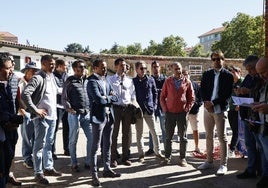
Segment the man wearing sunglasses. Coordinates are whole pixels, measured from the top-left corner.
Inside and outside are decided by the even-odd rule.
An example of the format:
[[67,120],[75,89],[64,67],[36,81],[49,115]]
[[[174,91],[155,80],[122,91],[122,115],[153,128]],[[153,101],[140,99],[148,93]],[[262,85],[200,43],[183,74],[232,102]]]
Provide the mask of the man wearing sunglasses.
[[76,147],[78,139],[79,131],[79,127],[81,126],[84,132],[87,139],[87,143],[86,150],[87,152],[84,166],[86,169],[90,169],[90,157],[92,141],[92,128],[90,123],[89,102],[86,89],[87,84],[87,80],[84,75],[85,71],[85,62],[82,60],[78,60],[72,63],[72,67],[75,75],[69,76],[63,86],[62,97],[62,103],[68,113],[69,133],[69,150],[71,158],[71,168],[73,172],[79,172],[80,170],[77,159],[76,154]]
[[158,95],[156,85],[154,79],[146,74],[147,69],[146,64],[144,61],[139,61],[135,63],[135,66],[137,74],[137,75],[133,80],[135,88],[136,94],[136,99],[143,113],[143,117],[137,119],[136,126],[137,144],[139,156],[139,162],[143,162],[144,160],[144,155],[143,128],[143,120],[145,120],[148,126],[148,127],[153,139],[154,152],[156,157],[161,160],[165,158],[161,155],[159,145],[159,139],[156,132],[155,126],[155,122],[154,111],[155,111],[157,107],[157,103]]
[[213,158],[214,136],[214,128],[216,124],[216,127],[218,137],[220,144],[220,150],[221,156],[220,166],[216,174],[217,175],[224,175],[227,171],[227,150],[226,125],[227,110],[228,106],[228,102],[231,96],[233,87],[233,76],[227,69],[223,68],[224,60],[224,54],[220,51],[216,51],[211,54],[212,66],[213,68],[208,70],[203,73],[201,81],[201,95],[203,99],[204,103],[204,123],[206,134],[206,138],[207,160],[197,168],[201,170],[213,168]]

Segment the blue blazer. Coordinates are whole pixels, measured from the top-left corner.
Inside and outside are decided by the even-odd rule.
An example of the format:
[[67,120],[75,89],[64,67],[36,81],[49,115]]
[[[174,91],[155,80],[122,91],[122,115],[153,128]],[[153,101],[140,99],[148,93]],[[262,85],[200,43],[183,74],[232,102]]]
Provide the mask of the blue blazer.
[[118,97],[116,95],[112,95],[113,91],[111,85],[106,77],[106,93],[105,95],[104,89],[101,83],[101,80],[97,79],[99,78],[93,74],[92,75],[88,77],[87,91],[89,99],[91,112],[90,115],[91,122],[97,124],[103,124],[106,116],[106,109],[108,108],[110,112],[109,117],[110,118],[109,123],[113,125],[114,120],[114,116],[113,112],[112,103],[118,101]]

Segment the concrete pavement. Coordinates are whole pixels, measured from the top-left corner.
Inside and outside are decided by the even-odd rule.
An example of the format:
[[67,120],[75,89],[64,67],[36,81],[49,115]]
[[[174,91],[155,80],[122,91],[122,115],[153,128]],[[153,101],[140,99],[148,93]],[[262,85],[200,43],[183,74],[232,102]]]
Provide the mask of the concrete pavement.
[[[145,157],[145,162],[142,164],[137,161],[138,156],[137,151],[135,129],[135,125],[132,126],[132,133],[133,141],[131,147],[131,156],[132,166],[129,167],[121,165],[114,169],[117,172],[123,173],[120,178],[102,178],[102,172],[103,168],[100,165],[99,177],[103,187],[108,188],[165,188],[204,188],[208,187],[213,188],[236,188],[240,187],[247,188],[254,188],[259,179],[244,180],[240,180],[235,177],[237,173],[244,171],[248,159],[236,158],[230,158],[228,164],[228,173],[223,176],[216,176],[215,174],[219,165],[219,161],[214,162],[215,168],[202,171],[195,169],[205,160],[192,157],[192,152],[194,149],[194,143],[192,137],[191,127],[188,127],[188,150],[187,155],[188,167],[182,167],[178,166],[179,152],[178,153],[179,145],[175,140],[173,144],[173,150],[171,164],[166,166],[162,166],[159,161],[153,156]],[[77,156],[81,166],[82,171],[78,173],[72,173],[70,166],[70,158],[63,155],[62,136],[62,130],[60,128],[57,134],[57,147],[58,160],[55,160],[55,168],[63,173],[63,177],[48,177],[50,184],[48,187],[77,187],[81,188],[86,187],[91,187],[91,177],[88,170],[83,169],[84,163],[84,157],[86,153],[86,142],[85,135],[81,129],[77,146]],[[27,187],[31,188],[44,186],[36,184],[34,180],[33,171],[32,169],[26,169],[23,165],[23,161],[21,155],[21,139],[20,137],[16,148],[15,167],[14,171],[17,178],[23,182],[22,187]],[[200,130],[200,148],[203,152],[205,149],[205,133],[202,119],[203,119],[201,110],[200,121],[201,119]],[[145,152],[148,148],[148,129],[145,123],[144,135],[145,139]],[[119,150],[121,154],[121,138],[119,137]],[[160,128],[158,123],[157,129],[160,136]],[[161,144],[161,148],[163,151],[163,144]],[[229,141],[231,136],[228,136]],[[12,187],[10,184],[8,187]]]

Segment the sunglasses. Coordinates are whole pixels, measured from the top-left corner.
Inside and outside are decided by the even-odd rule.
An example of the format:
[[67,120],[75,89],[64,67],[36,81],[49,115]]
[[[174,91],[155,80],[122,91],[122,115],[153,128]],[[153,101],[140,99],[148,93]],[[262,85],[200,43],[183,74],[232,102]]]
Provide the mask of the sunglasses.
[[79,68],[84,69],[87,67],[85,66],[78,66]]
[[146,67],[141,67],[140,70],[146,70],[148,68]]
[[214,61],[219,62],[223,59],[221,58],[212,58],[211,60]]

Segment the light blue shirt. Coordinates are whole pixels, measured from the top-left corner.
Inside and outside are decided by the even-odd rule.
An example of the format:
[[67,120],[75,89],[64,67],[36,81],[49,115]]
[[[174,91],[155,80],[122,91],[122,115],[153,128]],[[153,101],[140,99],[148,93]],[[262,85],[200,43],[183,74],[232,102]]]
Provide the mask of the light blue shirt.
[[117,74],[112,75],[114,76],[109,76],[108,79],[111,84],[113,89],[116,93],[118,97],[118,101],[115,103],[114,104],[120,105],[124,105],[129,104],[134,100],[136,99],[135,94],[135,88],[132,79],[127,76],[124,76],[122,77]]

